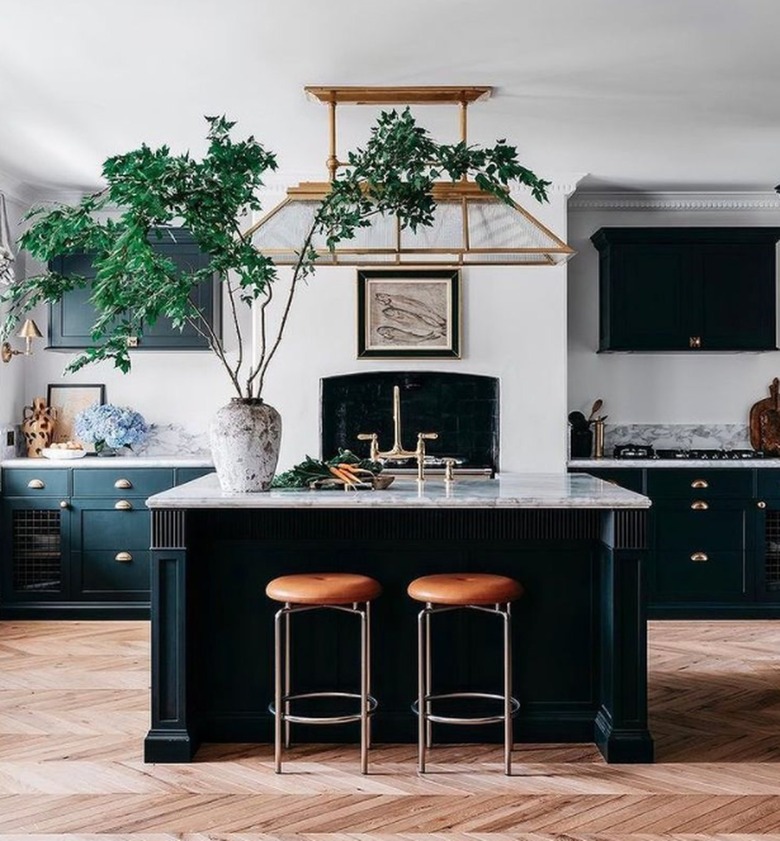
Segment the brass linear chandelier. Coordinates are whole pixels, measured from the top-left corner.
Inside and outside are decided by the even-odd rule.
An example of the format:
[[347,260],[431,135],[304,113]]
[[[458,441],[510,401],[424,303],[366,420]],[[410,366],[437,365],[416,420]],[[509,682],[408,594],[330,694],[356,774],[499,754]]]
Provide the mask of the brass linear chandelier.
[[[483,190],[473,181],[465,179],[454,182],[436,182],[432,191],[436,206],[433,225],[414,231],[402,228],[397,216],[379,215],[369,227],[359,229],[355,238],[339,244],[330,252],[323,237],[311,243],[324,264],[352,266],[383,265],[490,265],[549,266],[564,263],[576,252],[516,202],[506,202]],[[346,165],[337,157],[337,105],[460,105],[460,139],[467,144],[467,108],[470,103],[490,98],[492,87],[425,86],[421,87],[333,87],[309,86],[304,89],[309,96],[329,106],[329,155],[327,161],[329,180],[322,182],[304,182],[288,189],[286,198],[246,232],[256,247],[280,265],[294,265],[298,260],[297,250],[311,227],[319,204],[326,198],[339,168]]]

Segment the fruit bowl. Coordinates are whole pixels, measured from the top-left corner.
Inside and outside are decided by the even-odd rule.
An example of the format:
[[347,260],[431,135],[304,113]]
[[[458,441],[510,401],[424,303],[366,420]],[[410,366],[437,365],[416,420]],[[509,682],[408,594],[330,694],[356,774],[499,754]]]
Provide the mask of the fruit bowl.
[[71,449],[45,448],[41,450],[42,455],[46,458],[54,460],[67,460],[80,459],[87,455],[86,451],[82,449]]

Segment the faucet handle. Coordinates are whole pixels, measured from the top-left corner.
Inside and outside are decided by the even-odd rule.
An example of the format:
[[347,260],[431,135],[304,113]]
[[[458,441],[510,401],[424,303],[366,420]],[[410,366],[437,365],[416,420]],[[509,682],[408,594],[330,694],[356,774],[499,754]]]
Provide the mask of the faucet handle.
[[360,433],[356,436],[358,440],[365,440],[370,441],[370,452],[369,457],[371,461],[377,461],[379,452],[378,435],[377,433]]
[[437,432],[419,432],[418,435],[418,440],[434,440],[438,439],[439,435]]
[[456,459],[452,458],[444,458],[443,460],[445,467],[444,481],[450,483],[454,481],[454,467],[456,463]]

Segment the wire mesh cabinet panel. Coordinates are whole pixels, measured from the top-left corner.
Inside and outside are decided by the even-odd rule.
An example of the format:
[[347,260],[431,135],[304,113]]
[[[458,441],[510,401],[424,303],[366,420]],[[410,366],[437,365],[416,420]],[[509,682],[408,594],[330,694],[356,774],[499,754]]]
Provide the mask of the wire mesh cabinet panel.
[[70,526],[70,511],[68,501],[56,498],[34,499],[5,499],[3,505],[3,526],[2,533],[4,562],[0,600],[4,603],[24,601],[60,601],[69,590],[68,571],[68,553]]

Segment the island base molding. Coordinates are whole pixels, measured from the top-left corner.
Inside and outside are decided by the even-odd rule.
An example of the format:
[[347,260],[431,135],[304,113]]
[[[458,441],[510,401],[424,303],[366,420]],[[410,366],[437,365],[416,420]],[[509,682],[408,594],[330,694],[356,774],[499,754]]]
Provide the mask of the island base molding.
[[[153,533],[179,545],[152,548],[152,726],[145,744],[146,762],[191,762],[201,742],[271,742],[271,726],[273,605],[263,595],[268,580],[295,572],[364,572],[380,580],[384,589],[373,610],[374,693],[380,702],[372,730],[376,742],[415,742],[417,722],[409,707],[416,695],[416,605],[406,596],[406,586],[416,576],[441,572],[493,572],[518,578],[527,592],[514,608],[514,689],[522,704],[515,726],[517,743],[595,742],[608,762],[650,762],[654,754],[647,726],[646,639],[642,544],[644,533],[641,511],[538,509],[502,510],[335,509],[323,510],[229,509],[153,510],[159,526]],[[490,687],[500,681],[501,668],[498,630],[472,612],[452,612],[436,623],[434,677],[438,692]],[[356,682],[354,636],[338,612],[300,614],[301,632],[294,635],[293,666],[300,691],[316,689],[350,690]],[[501,742],[501,726],[434,728],[434,742]],[[293,742],[357,742],[358,730],[351,725],[325,729],[301,726],[293,727]]]

